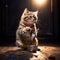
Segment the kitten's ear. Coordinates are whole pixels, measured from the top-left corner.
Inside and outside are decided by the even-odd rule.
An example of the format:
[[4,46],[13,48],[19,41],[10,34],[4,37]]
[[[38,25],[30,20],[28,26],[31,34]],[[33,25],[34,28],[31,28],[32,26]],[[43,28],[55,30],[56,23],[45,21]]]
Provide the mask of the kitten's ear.
[[25,15],[26,14],[30,11],[26,8],[25,8],[23,13],[21,17],[22,19]]
[[38,11],[34,12],[35,15],[37,16],[38,15]]
[[28,13],[29,11],[26,7],[23,13],[24,14]]

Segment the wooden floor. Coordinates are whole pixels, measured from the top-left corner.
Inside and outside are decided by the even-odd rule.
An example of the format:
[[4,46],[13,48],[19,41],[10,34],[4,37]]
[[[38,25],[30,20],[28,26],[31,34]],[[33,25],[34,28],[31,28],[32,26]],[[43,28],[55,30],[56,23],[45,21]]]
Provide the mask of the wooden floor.
[[42,51],[36,51],[36,53],[33,53],[31,52],[18,49],[16,46],[2,46],[4,47],[0,47],[0,60],[60,60],[60,47],[55,46],[57,47],[53,46],[38,46],[38,48]]

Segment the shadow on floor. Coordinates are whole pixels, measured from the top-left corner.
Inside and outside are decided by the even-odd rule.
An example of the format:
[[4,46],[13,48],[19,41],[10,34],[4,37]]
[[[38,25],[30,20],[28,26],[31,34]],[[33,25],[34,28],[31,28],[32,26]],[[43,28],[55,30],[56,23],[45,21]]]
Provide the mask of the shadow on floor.
[[14,51],[9,51],[2,54],[0,54],[0,60],[29,60],[30,57],[31,59],[32,55],[32,54],[26,51],[18,50]]

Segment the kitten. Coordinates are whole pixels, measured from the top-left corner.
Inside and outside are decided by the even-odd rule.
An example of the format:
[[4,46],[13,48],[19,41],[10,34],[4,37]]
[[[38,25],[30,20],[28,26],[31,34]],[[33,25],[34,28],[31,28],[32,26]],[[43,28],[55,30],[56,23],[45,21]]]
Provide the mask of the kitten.
[[27,48],[27,46],[34,45],[38,46],[37,32],[36,24],[38,20],[37,13],[38,15],[38,11],[35,12],[29,11],[26,7],[21,17],[21,20],[20,20],[18,28],[16,32],[16,44],[18,47]]

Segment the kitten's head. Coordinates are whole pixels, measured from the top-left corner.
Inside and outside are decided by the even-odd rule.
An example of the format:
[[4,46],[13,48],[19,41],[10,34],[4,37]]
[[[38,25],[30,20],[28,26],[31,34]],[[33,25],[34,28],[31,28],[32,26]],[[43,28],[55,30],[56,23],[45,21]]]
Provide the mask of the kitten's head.
[[28,10],[26,7],[21,17],[21,19],[24,23],[28,24],[32,24],[37,22],[38,18],[37,16],[38,12],[38,11],[33,12]]

